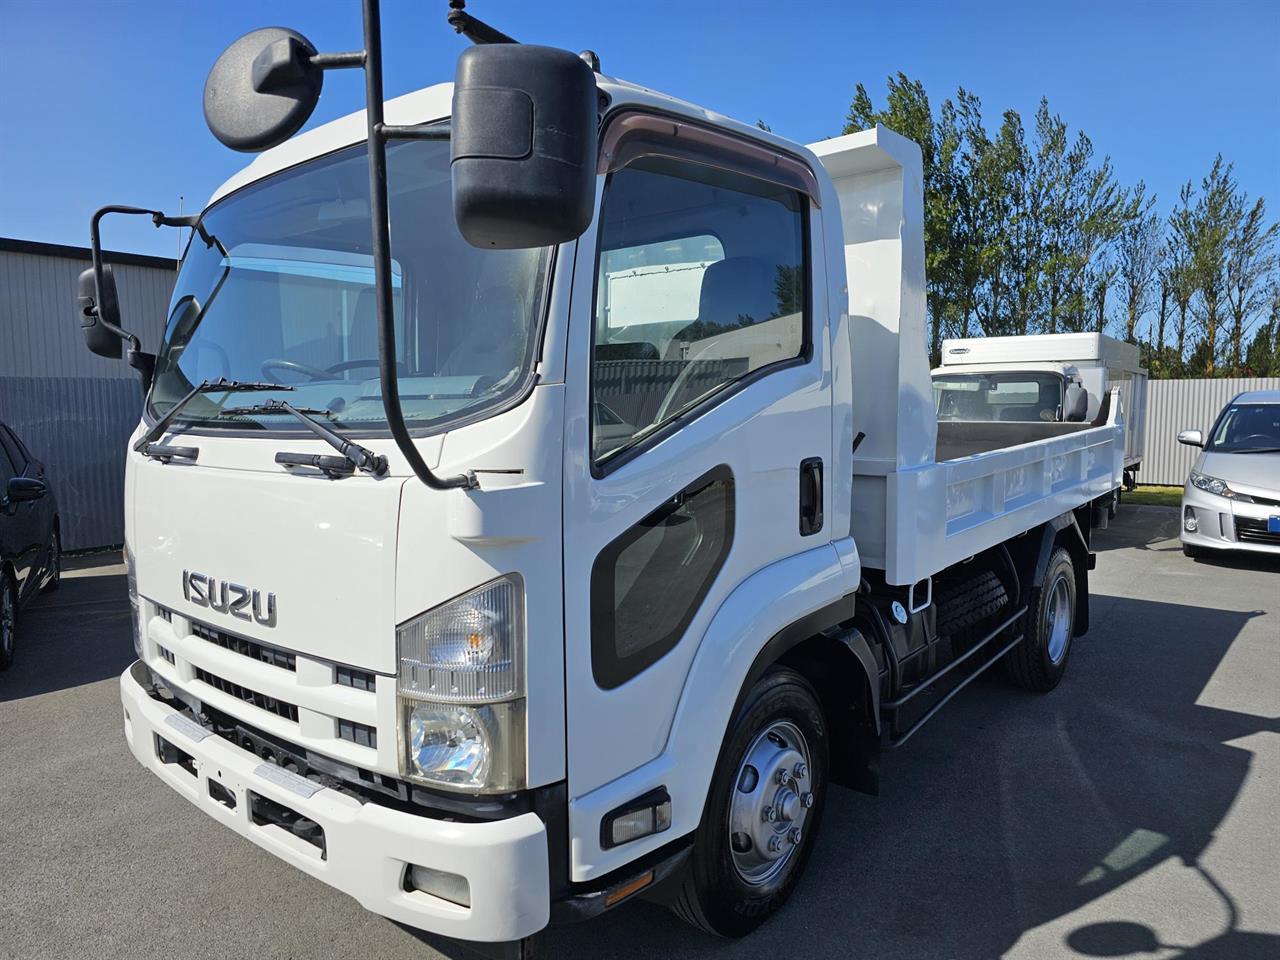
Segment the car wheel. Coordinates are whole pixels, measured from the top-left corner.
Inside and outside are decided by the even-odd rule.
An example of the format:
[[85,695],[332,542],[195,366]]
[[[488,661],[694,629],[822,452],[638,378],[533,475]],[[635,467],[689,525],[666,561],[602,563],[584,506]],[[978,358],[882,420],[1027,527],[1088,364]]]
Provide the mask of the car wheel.
[[60,584],[61,568],[61,554],[60,537],[56,528],[52,533],[49,547],[50,553],[50,567],[43,590],[45,593],[57,590]]
[[17,597],[16,587],[12,578],[0,571],[0,671],[8,669],[13,661],[16,642]]
[[796,885],[811,851],[823,807],[828,767],[827,726],[815,691],[799,673],[785,668],[773,668],[751,689],[730,730],[711,786],[691,856],[672,906],[678,916],[702,930],[721,937],[741,937],[751,932],[783,906]]
[[1043,583],[1032,591],[1026,616],[1024,639],[1007,654],[1004,661],[1005,674],[1017,685],[1036,692],[1048,692],[1057,686],[1065,672],[1071,649],[1076,601],[1076,585],[1073,562],[1070,553],[1059,545],[1050,556]]

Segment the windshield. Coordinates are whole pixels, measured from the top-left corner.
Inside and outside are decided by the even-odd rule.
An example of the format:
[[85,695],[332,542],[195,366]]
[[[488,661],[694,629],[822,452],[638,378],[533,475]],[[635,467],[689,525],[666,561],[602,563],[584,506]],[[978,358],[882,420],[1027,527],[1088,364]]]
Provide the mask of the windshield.
[[1063,378],[1055,374],[1007,373],[936,375],[933,380],[935,411],[939,420],[952,421],[1039,421],[1054,422],[1062,419]]
[[1229,405],[1220,417],[1213,431],[1206,449],[1218,452],[1245,452],[1280,448],[1280,404],[1243,403]]
[[[387,429],[380,388],[366,152],[363,144],[277,174],[212,206],[191,240],[177,282],[150,400],[151,416],[161,416],[199,382],[220,379],[277,382],[295,389],[278,394],[294,405],[328,411],[327,423],[335,429],[376,432]],[[447,141],[410,141],[388,147],[388,176],[393,264],[397,369],[405,418],[411,427],[440,427],[518,396],[532,372],[549,250],[485,251],[468,245],[454,226]],[[210,428],[304,430],[293,418],[275,413],[225,414],[240,403],[214,392],[196,397],[178,413],[177,421]],[[258,394],[255,403],[272,399],[270,391]]]

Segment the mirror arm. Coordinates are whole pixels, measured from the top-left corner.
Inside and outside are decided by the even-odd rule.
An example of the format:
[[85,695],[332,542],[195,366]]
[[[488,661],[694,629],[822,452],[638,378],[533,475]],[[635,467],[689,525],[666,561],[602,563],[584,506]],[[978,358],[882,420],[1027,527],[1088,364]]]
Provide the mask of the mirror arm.
[[397,446],[418,478],[428,487],[439,490],[477,488],[478,484],[474,472],[448,477],[438,477],[424,461],[407,428],[401,405],[395,359],[395,323],[392,280],[386,162],[387,128],[383,121],[383,95],[379,0],[362,0],[365,46],[363,62],[366,85],[366,111],[368,142],[370,201],[381,394],[388,426]]
[[434,122],[430,123],[411,125],[393,125],[381,124],[379,129],[383,139],[392,140],[448,141],[451,137],[451,126],[449,122]]
[[475,44],[514,44],[519,42],[488,24],[464,12],[465,0],[450,0],[450,10],[447,16],[447,20],[457,33],[465,36]]

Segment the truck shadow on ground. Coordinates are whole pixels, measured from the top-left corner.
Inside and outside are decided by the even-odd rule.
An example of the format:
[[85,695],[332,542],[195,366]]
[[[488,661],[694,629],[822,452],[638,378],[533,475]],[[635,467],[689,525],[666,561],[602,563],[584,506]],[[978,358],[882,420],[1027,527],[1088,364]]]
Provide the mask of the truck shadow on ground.
[[119,675],[134,660],[126,579],[121,567],[107,565],[79,570],[62,580],[57,591],[39,597],[19,613],[15,661],[9,670],[0,674],[0,702],[21,699],[89,683]]
[[[795,896],[781,913],[745,941],[714,941],[686,927],[655,904],[632,902],[586,925],[550,929],[540,937],[539,956],[644,957],[774,957],[799,952],[812,957],[875,958],[992,958],[1004,955],[1025,932],[1071,913],[1170,859],[1201,872],[1204,883],[1195,914],[1219,930],[1199,942],[1175,945],[1181,959],[1280,957],[1280,936],[1241,931],[1232,895],[1200,866],[1200,859],[1245,782],[1253,754],[1229,742],[1260,732],[1280,732],[1280,719],[1198,705],[1196,699],[1253,613],[1110,597],[1107,619],[1077,645],[1068,677],[1055,692],[1039,697],[1010,688],[995,671],[961,696],[903,750],[884,757],[882,795],[875,799],[839,789],[831,792],[815,855]],[[1081,922],[1055,955],[1126,956],[1172,945],[1160,934],[1162,902],[1154,902],[1151,914],[1104,923]],[[462,960],[469,952],[432,940],[430,945]],[[1145,624],[1143,643],[1133,642],[1133,623]]]

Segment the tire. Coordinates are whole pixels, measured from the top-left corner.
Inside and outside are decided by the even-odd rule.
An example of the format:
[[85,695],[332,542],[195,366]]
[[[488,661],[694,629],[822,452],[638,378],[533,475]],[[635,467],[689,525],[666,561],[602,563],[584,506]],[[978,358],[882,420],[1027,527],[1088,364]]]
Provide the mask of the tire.
[[61,553],[60,536],[56,528],[52,532],[50,545],[51,559],[51,570],[42,589],[46,593],[57,591],[60,584],[61,568]]
[[1024,640],[1007,654],[1003,662],[1006,675],[1018,686],[1036,692],[1048,692],[1056,687],[1064,675],[1070,655],[1076,604],[1076,584],[1072,557],[1064,547],[1056,546],[1051,553],[1042,584],[1032,590],[1028,606]]
[[7,670],[12,664],[16,647],[17,619],[17,591],[13,578],[0,570],[0,671]]
[[1008,604],[1008,594],[1000,578],[992,570],[985,570],[974,578],[939,585],[934,599],[937,612],[936,631],[939,636],[948,638],[954,658],[971,648],[973,642],[984,635],[992,618]]
[[[827,725],[815,690],[797,671],[775,666],[751,689],[732,723],[723,746],[690,857],[671,906],[681,919],[717,937],[736,938],[752,932],[785,904],[800,877],[812,849],[823,809],[829,765]],[[766,820],[766,809],[774,810],[775,820]]]

